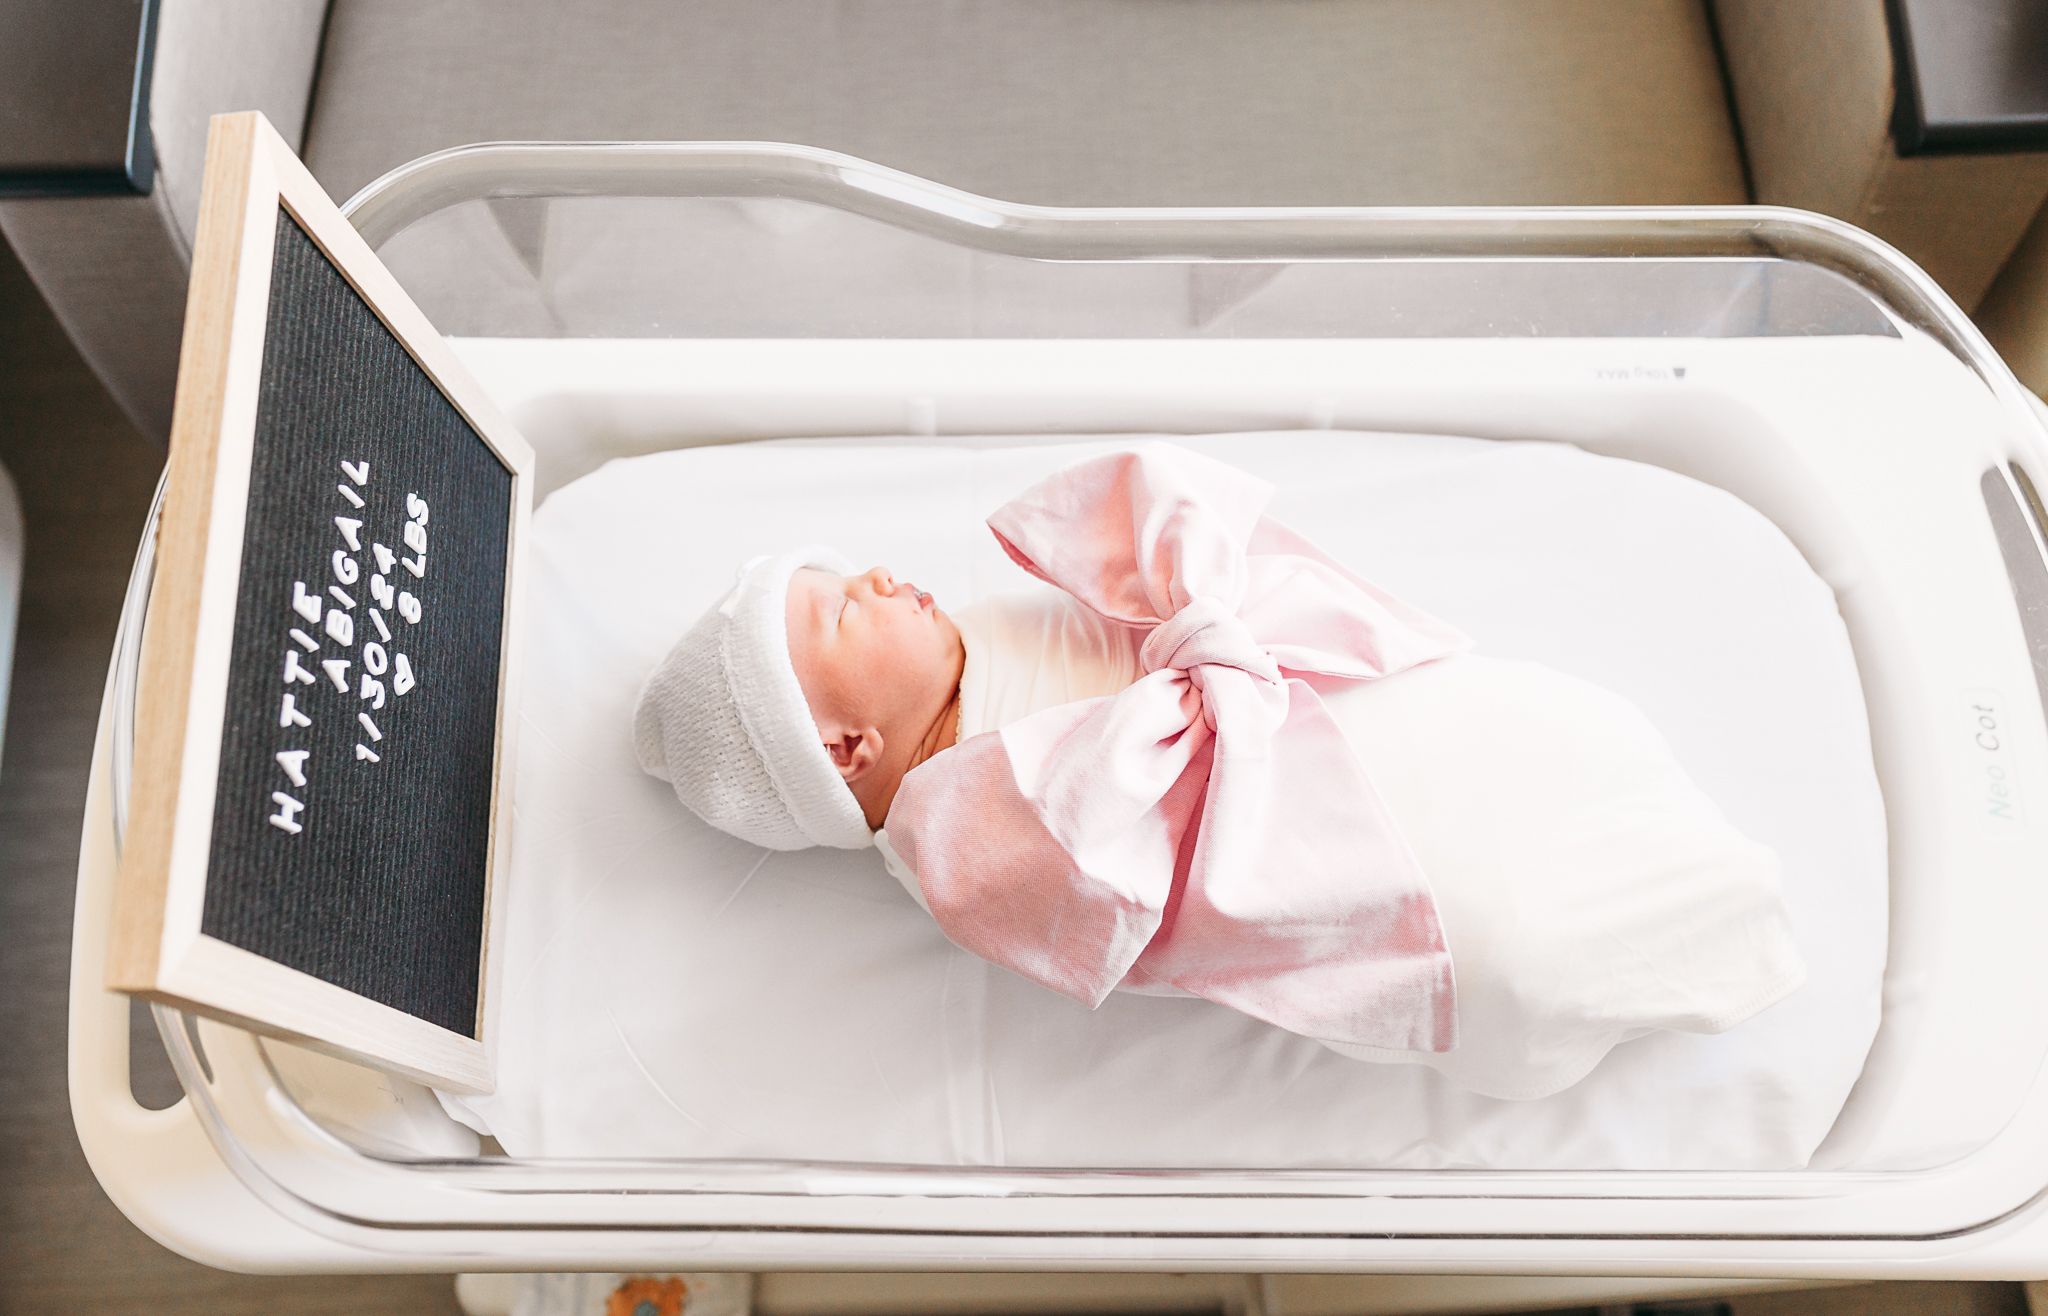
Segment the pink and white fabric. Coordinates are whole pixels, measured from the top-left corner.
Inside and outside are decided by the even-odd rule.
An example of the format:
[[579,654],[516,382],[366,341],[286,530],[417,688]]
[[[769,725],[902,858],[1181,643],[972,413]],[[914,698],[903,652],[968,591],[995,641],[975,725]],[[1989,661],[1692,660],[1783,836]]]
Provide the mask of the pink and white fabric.
[[1189,992],[1306,1036],[1370,1047],[1441,1052],[1457,1045],[1453,968],[1427,878],[1316,690],[1387,676],[1469,647],[1461,632],[1361,580],[1295,533],[1261,515],[1273,487],[1224,464],[1161,443],[1067,468],[1000,509],[988,523],[1014,561],[1112,621],[1149,632],[1142,649],[1143,677],[1117,695],[1057,706],[964,741],[907,774],[884,825],[888,845],[916,874],[933,916],[957,945],[1093,1007],[1114,987]]

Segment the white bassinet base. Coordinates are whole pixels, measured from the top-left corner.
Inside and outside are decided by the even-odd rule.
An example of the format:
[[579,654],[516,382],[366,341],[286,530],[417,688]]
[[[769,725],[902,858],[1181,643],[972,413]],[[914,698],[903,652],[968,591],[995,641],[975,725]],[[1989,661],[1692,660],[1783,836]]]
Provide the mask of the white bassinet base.
[[953,607],[1027,582],[981,523],[997,504],[1097,447],[915,439],[892,446],[794,442],[695,449],[618,462],[555,493],[535,518],[529,652],[497,1094],[455,1102],[516,1156],[703,1157],[972,1166],[1791,1170],[1807,1163],[1858,1076],[1878,1022],[1886,940],[1886,831],[1855,663],[1832,595],[1776,527],[1726,493],[1661,469],[1548,444],[1300,431],[1179,439],[1279,486],[1271,512],[1365,575],[1474,635],[1482,654],[1539,661],[1626,695],[1653,718],[1693,777],[1747,835],[1779,852],[1809,984],[1721,1037],[1663,1032],[1622,1045],[1576,1086],[1537,1101],[1493,1101],[1419,1066],[1364,1064],[1205,1002],[1115,995],[1095,1012],[954,949],[868,852],[762,852],[701,824],[635,762],[630,715],[642,679],[750,555],[827,537],[862,565],[883,563]]
[[[162,1240],[219,1264],[276,1269],[627,1268],[828,1266],[1380,1270],[1419,1273],[2036,1277],[2048,1266],[2048,1088],[2036,1081],[2048,1043],[2048,962],[2037,951],[2048,917],[2038,801],[2048,800],[2048,743],[2012,574],[2043,557],[2006,466],[2048,469],[2036,422],[1945,351],[1907,329],[1903,337],[1776,339],[1101,342],[679,341],[459,341],[457,350],[539,451],[542,494],[617,457],[741,439],[810,435],[1180,433],[1341,428],[1558,440],[1677,471],[1729,492],[1774,522],[1833,593],[1854,651],[1889,834],[1890,914],[1880,1027],[1848,1095],[1802,1170],[1211,1169],[1191,1157],[1132,1172],[1021,1169],[1037,1131],[972,1092],[945,1109],[1001,1115],[1004,1166],[856,1165],[809,1160],[464,1158],[457,1138],[398,1133],[396,1150],[314,1100],[246,1034],[205,1021],[168,1039],[192,1100],[160,1115],[133,1110],[123,1087],[127,1002],[98,992],[114,853],[115,737],[104,726],[88,805],[74,964],[72,1091],[82,1142],[121,1207]],[[1676,707],[1616,673],[1585,672],[1649,710],[1702,786],[1736,813]],[[806,1050],[763,1044],[700,1078],[772,1098],[761,1076],[832,1053],[829,1036]],[[1989,700],[2007,734],[1996,761],[2030,811],[2015,819],[1985,813],[1978,706]],[[1803,913],[1798,931],[1815,980],[1724,1039],[1767,1024],[1822,984],[1824,942]],[[799,910],[859,905],[838,873],[783,887]],[[1832,779],[1782,771],[1778,794],[1824,808]],[[680,1085],[657,1130],[673,1134],[701,1113]],[[876,1087],[866,1053],[841,1047],[848,1088]],[[600,840],[625,798],[617,792],[583,811]],[[654,614],[689,606],[646,597],[646,663],[659,654]],[[766,868],[735,895],[735,909],[779,884]],[[931,1136],[982,1149],[985,1131],[966,1125]],[[661,963],[648,907],[629,929]],[[1125,1163],[1130,1139],[1106,1137],[1098,1164]],[[876,871],[877,911],[908,901]],[[1085,1130],[1096,1113],[1077,1100],[1060,1117]],[[1777,760],[1743,755],[1743,773],[1781,771]],[[569,639],[533,633],[528,653]],[[1512,635],[1480,637],[1506,654]]]

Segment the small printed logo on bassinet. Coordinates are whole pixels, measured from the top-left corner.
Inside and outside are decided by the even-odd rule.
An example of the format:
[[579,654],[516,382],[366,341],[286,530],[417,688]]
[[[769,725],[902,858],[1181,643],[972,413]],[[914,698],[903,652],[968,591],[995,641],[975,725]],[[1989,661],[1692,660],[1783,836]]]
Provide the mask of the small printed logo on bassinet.
[[2007,716],[2000,694],[1987,688],[1965,691],[1968,733],[1975,751],[1973,788],[1976,812],[1988,830],[2004,834],[2024,828],[2025,820],[2008,732]]
[[1685,379],[1688,370],[1686,366],[1639,365],[1596,367],[1593,372],[1596,380],[1603,382],[1635,383],[1640,382],[1671,382]]

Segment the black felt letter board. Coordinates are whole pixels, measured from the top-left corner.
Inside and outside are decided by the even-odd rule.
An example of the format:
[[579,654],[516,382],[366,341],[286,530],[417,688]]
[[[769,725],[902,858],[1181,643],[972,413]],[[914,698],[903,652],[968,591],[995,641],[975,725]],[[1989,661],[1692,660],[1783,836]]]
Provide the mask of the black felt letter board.
[[476,1037],[513,476],[289,214],[279,213],[202,927],[209,935],[463,1035]]

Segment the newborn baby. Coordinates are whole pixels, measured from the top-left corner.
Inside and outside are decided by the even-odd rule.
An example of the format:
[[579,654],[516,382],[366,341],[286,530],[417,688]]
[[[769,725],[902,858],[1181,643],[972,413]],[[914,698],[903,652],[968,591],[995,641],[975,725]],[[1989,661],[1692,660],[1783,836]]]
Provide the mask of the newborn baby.
[[[1147,614],[1116,582],[1164,597],[1165,560],[1183,552],[1189,579],[1212,579],[1230,536],[1181,526],[1205,496],[1257,512],[1268,492],[1240,473],[1174,449],[1152,448],[1102,480],[1029,493],[990,520],[1011,555],[1043,580],[1054,570],[1090,600],[1050,585],[991,598],[951,618],[926,594],[879,567],[859,575],[828,549],[811,548],[747,564],[739,585],[680,641],[643,690],[634,728],[642,763],[712,825],[771,848],[879,845],[892,873],[959,944],[1091,1005],[1109,989],[1207,997],[1307,1035],[1358,1060],[1428,1064],[1475,1091],[1506,1098],[1541,1097],[1576,1082],[1616,1043],[1661,1027],[1718,1033],[1784,996],[1804,978],[1778,892],[1775,856],[1738,835],[1688,780],[1643,714],[1619,697],[1538,665],[1472,656],[1455,631],[1345,573],[1297,536],[1258,517],[1234,544],[1251,583],[1232,610],[1182,592]],[[1189,744],[1150,811],[1108,828],[1127,855],[1063,839],[1064,854],[1017,830],[1020,791],[1043,812],[1062,771],[1081,784],[1069,817],[1158,769],[1157,744]],[[1302,835],[1340,838],[1338,903],[1308,874],[1334,847],[1298,845]],[[1142,540],[1122,579],[1089,574],[1134,532]],[[1177,729],[1130,732],[1149,692],[1152,713],[1179,708]],[[1246,732],[1248,689],[1267,701],[1271,743]],[[1243,808],[1246,772],[1276,774],[1284,788]],[[1327,616],[1303,583],[1320,574],[1343,605]],[[1319,657],[1304,640],[1321,626],[1322,642],[1365,659]],[[1090,509],[1075,488],[1109,489],[1114,497]],[[1269,864],[1225,842],[1250,835]],[[1039,538],[1026,541],[1024,506],[1037,508]],[[1295,632],[1273,621],[1293,606]],[[1173,504],[1174,479],[1195,491]]]
[[966,651],[958,627],[929,595],[880,567],[852,576],[806,565],[791,575],[784,612],[789,660],[824,749],[861,808],[868,828],[880,830],[906,773],[956,743],[959,718],[959,692]]
[[814,546],[744,564],[737,585],[682,638],[645,685],[636,711],[635,741],[644,768],[674,785],[680,799],[708,823],[742,839],[773,849],[871,847],[906,772],[953,743],[964,648],[957,626],[925,593],[898,583],[881,567],[861,575],[831,549]]

